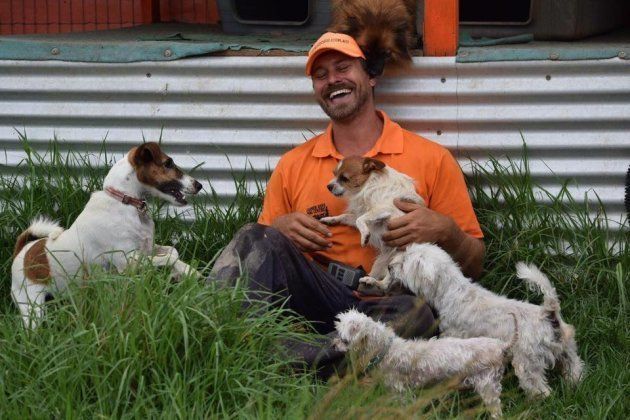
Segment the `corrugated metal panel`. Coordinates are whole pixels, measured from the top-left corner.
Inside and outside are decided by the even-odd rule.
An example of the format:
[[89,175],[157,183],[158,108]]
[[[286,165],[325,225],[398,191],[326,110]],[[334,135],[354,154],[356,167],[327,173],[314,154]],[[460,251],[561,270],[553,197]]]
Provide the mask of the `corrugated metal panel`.
[[[7,163],[14,166],[23,157],[15,129],[24,130],[34,146],[41,147],[53,137],[65,140],[68,148],[97,151],[106,136],[110,148],[121,153],[143,138],[156,139],[161,133],[168,150],[184,168],[203,164],[201,178],[208,178],[218,193],[227,199],[234,193],[231,171],[252,168],[263,177],[276,163],[282,152],[325,128],[326,118],[312,97],[310,81],[303,76],[304,57],[211,57],[167,62],[120,64],[0,61],[0,150],[6,149]],[[532,175],[552,192],[560,186],[559,178],[573,177],[579,185],[571,189],[577,199],[596,192],[615,221],[623,214],[623,183],[630,160],[630,63],[618,59],[599,61],[456,64],[452,58],[416,58],[412,70],[381,80],[377,92],[377,103],[403,126],[450,147],[466,169],[467,156],[482,162],[491,154],[502,159],[520,156],[523,136],[528,144]]]

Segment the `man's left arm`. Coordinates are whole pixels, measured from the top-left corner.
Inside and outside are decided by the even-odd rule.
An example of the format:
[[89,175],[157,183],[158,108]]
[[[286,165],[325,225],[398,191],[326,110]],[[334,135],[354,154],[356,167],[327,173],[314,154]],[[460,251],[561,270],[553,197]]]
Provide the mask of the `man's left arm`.
[[388,225],[389,231],[382,235],[386,245],[403,249],[411,243],[435,243],[449,253],[453,259],[457,262],[466,276],[476,280],[482,275],[485,246],[482,239],[475,238],[463,231],[451,217],[444,215],[418,204],[395,200],[395,205],[407,214],[391,220]]
[[389,222],[389,232],[383,235],[383,239],[388,245],[403,248],[412,243],[435,243],[448,252],[459,265],[466,276],[477,279],[482,275],[485,247],[482,239],[483,235],[476,217],[461,168],[450,153],[445,149],[436,162],[433,172],[426,173],[424,179],[427,191],[427,207],[398,200],[394,203],[406,214]]

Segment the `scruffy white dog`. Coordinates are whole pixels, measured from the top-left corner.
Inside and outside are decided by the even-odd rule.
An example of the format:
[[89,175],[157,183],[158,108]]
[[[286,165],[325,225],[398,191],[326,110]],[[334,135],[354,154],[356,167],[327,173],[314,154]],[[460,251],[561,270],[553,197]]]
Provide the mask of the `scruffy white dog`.
[[[406,340],[397,336],[391,328],[380,322],[374,321],[366,315],[352,309],[337,316],[339,320],[334,323],[339,336],[334,341],[334,346],[341,351],[353,351],[373,356],[371,361],[383,376],[386,385],[400,392],[409,389],[434,384],[454,378],[460,379],[464,385],[473,387],[480,396],[493,418],[501,417],[501,380],[503,376],[506,353],[512,343],[508,344],[500,340],[483,337],[465,339],[451,338]],[[513,319],[511,323],[514,339],[518,336]]]
[[394,200],[399,199],[409,202],[425,205],[424,199],[415,191],[414,179],[386,165],[380,160],[365,157],[351,156],[340,161],[334,172],[335,176],[327,186],[333,195],[345,198],[349,204],[345,214],[321,218],[320,222],[330,225],[342,224],[355,227],[359,230],[361,237],[361,245],[365,247],[368,243],[379,251],[378,255],[368,276],[361,278],[359,282],[367,284],[375,284],[382,289],[386,289],[390,283],[390,278],[388,268],[389,263],[398,250],[385,244],[382,239],[382,234],[387,231],[387,222],[393,217],[402,216],[404,213],[394,205]]
[[544,303],[540,306],[496,295],[466,278],[447,252],[432,244],[413,244],[403,253],[397,254],[390,265],[391,276],[417,295],[422,295],[439,314],[441,335],[453,337],[493,337],[508,342],[513,334],[512,314],[516,316],[519,328],[518,340],[512,348],[512,364],[521,387],[530,396],[547,396],[551,393],[545,375],[546,370],[551,368],[558,362],[564,378],[572,384],[577,384],[582,378],[583,364],[577,353],[574,328],[561,319],[560,304],[556,291],[546,276],[535,267],[521,262],[517,264],[517,276],[527,282],[529,287],[544,294]]

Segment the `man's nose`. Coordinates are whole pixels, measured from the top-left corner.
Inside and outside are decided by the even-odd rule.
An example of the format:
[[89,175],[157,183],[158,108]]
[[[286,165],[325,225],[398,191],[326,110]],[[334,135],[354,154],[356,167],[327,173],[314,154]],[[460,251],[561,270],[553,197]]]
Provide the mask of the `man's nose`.
[[338,72],[334,70],[330,70],[327,75],[327,79],[328,87],[330,87],[337,84],[341,82],[341,78],[339,73]]

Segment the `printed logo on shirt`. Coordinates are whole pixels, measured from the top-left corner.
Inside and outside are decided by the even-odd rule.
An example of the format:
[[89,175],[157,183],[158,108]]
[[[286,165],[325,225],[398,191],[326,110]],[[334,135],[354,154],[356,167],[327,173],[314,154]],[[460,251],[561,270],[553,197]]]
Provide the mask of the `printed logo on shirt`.
[[328,217],[329,216],[329,212],[327,207],[326,204],[322,203],[323,204],[318,204],[314,206],[310,207],[306,210],[306,213],[310,216],[316,219],[320,219],[324,217]]

